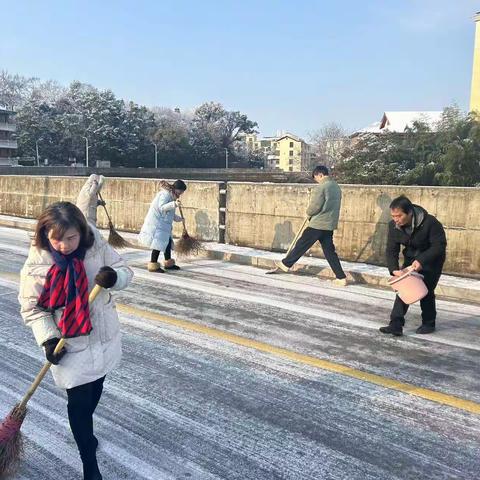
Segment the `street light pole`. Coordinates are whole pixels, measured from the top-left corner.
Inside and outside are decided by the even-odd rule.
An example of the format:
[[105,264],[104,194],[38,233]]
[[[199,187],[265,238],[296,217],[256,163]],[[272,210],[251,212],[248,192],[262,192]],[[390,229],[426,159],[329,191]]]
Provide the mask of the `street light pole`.
[[228,169],[228,148],[225,148],[225,163],[226,167],[224,168]]
[[154,146],[155,152],[155,169],[159,168],[158,167],[158,152],[157,145],[154,143],[151,144]]
[[35,145],[36,143],[36,154],[37,166],[40,166],[39,157],[38,141],[40,140],[36,140]]
[[86,137],[81,137],[85,139],[86,145],[85,149],[86,153],[85,152],[86,162],[86,166],[88,169],[89,165],[89,162],[88,149],[89,151],[88,138]]

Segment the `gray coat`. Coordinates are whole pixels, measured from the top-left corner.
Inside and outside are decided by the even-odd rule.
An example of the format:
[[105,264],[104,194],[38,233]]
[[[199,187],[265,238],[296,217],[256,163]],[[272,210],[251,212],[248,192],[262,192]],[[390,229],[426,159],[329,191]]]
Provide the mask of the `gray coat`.
[[310,217],[309,226],[311,228],[322,230],[333,230],[337,229],[338,225],[341,202],[342,194],[339,185],[332,179],[326,175],[317,186],[312,189],[310,203],[306,212],[307,216]]

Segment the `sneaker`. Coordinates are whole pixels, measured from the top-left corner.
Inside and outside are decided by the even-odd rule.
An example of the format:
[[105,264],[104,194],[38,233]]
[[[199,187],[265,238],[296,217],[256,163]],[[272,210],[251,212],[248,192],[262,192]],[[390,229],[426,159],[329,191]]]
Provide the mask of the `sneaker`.
[[421,326],[417,328],[416,333],[419,334],[429,334],[434,332],[435,330],[435,326],[423,325],[421,325]]
[[331,281],[332,284],[339,287],[343,287],[347,286],[347,279],[345,278],[341,279],[335,279]]
[[286,273],[290,272],[289,271],[289,267],[288,267],[281,261],[275,261],[274,263],[276,267]]
[[387,325],[389,326],[380,327],[379,330],[382,333],[387,334],[391,334],[394,336],[402,336],[403,334],[403,328],[401,327],[394,327],[391,325]]

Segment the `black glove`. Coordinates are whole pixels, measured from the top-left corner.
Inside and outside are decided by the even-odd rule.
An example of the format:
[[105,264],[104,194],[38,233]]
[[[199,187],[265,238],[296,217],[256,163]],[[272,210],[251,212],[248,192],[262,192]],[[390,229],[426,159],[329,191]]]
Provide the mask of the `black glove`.
[[110,288],[114,286],[117,280],[117,275],[116,271],[112,268],[108,266],[102,266],[99,271],[95,278],[95,283],[106,289]]
[[103,200],[97,199],[97,206],[106,206],[106,202]]
[[45,350],[45,355],[48,361],[52,363],[53,365],[57,365],[63,357],[67,353],[64,347],[58,354],[53,354],[55,349],[60,340],[59,338],[53,338],[43,342],[43,346]]

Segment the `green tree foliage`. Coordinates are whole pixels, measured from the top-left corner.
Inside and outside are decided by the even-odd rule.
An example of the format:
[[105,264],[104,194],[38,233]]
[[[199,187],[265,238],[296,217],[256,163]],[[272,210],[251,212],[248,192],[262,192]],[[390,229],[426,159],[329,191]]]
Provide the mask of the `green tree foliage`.
[[464,114],[456,107],[449,107],[444,110],[439,124],[432,129],[425,123],[417,122],[403,133],[368,134],[355,139],[344,152],[336,170],[337,175],[341,181],[347,183],[462,186],[474,186],[480,184],[480,121],[474,114]]
[[257,123],[248,119],[247,116],[237,111],[226,111],[221,104],[213,102],[209,102],[203,104],[195,110],[192,121],[190,132],[194,158],[195,166],[204,167],[216,168],[225,166],[227,154],[232,165],[238,157],[236,147],[240,141],[242,135],[256,132]]
[[37,146],[41,162],[48,158],[49,165],[68,165],[74,158],[77,163],[86,163],[86,146],[88,141],[89,165],[94,166],[97,160],[110,161],[112,166],[134,166],[155,167],[155,146],[158,153],[158,167],[224,167],[227,148],[230,163],[235,163],[241,135],[254,132],[257,125],[238,111],[226,111],[221,104],[212,102],[205,103],[196,109],[192,116],[164,108],[148,108],[117,98],[111,90],[100,90],[90,85],[74,81],[67,89],[52,81],[41,83],[35,78],[26,78],[3,71],[0,75],[0,102],[17,111],[17,124],[18,156],[36,156]]
[[152,143],[157,144],[158,156],[158,167],[166,167],[180,168],[192,166],[193,161],[193,148],[190,141],[190,127],[191,117],[181,113],[178,109],[158,108],[154,108],[155,118],[155,127],[151,134]]

